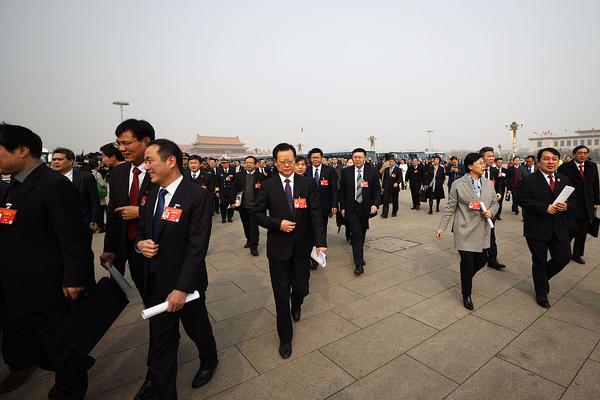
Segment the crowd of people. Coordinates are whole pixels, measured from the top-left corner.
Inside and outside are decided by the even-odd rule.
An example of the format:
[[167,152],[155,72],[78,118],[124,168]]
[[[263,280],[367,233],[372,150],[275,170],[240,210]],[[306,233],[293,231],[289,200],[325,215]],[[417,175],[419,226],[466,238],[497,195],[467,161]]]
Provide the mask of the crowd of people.
[[[87,388],[87,374],[95,359],[75,349],[60,331],[74,307],[96,283],[92,242],[94,232],[105,232],[100,261],[125,275],[126,267],[146,308],[167,301],[167,312],[151,317],[146,376],[134,399],[176,399],[177,357],[180,321],[198,351],[199,368],[190,385],[196,389],[209,383],[218,365],[217,348],[205,302],[208,283],[205,258],[209,248],[213,218],[230,224],[237,210],[250,254],[258,257],[260,226],[267,230],[266,254],[275,302],[280,357],[288,359],[292,355],[293,321],[300,321],[303,301],[309,290],[310,270],[318,268],[320,255],[327,253],[327,229],[330,218],[345,229],[346,240],[351,244],[355,276],[363,275],[366,265],[363,249],[370,219],[379,214],[382,219],[398,217],[400,190],[410,190],[413,212],[420,210],[421,202],[429,206],[427,214],[441,213],[436,237],[441,240],[451,221],[455,247],[460,256],[460,274],[464,308],[475,309],[471,296],[474,275],[486,265],[500,270],[508,267],[499,261],[495,233],[504,201],[512,201],[512,213],[523,215],[523,233],[531,252],[535,300],[541,307],[548,307],[549,280],[563,269],[571,259],[583,265],[586,238],[600,203],[598,172],[586,146],[575,146],[571,159],[564,161],[556,148],[542,148],[536,156],[528,156],[523,165],[517,156],[506,164],[487,146],[464,157],[398,160],[388,153],[383,160],[368,160],[365,149],[354,148],[349,159],[327,158],[319,147],[311,149],[305,157],[296,153],[294,146],[283,142],[274,147],[272,157],[266,160],[249,155],[242,162],[188,155],[169,139],[157,139],[153,126],[144,120],[129,119],[116,126],[115,140],[101,147],[99,153],[78,158],[68,147],[55,148],[48,166],[41,159],[42,138],[23,126],[0,124],[0,173],[7,179],[0,182],[0,249],[3,255],[0,271],[0,317],[3,356],[10,372],[0,384],[0,392],[10,392],[26,382],[36,366],[55,372],[55,384],[48,394],[49,399],[84,399]],[[555,201],[566,185],[576,189],[567,200]],[[199,299],[186,303],[186,295],[198,291]],[[448,197],[444,208],[439,201]]]

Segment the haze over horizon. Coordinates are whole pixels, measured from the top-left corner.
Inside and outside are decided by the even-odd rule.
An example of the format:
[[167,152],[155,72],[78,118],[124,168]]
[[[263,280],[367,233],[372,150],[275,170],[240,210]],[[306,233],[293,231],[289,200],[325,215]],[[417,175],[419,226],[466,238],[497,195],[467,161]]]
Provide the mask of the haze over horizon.
[[4,19],[0,27],[0,47],[4,59],[0,66],[0,120],[26,126],[42,136],[46,148],[65,146],[77,151],[96,151],[101,145],[114,140],[114,129],[120,121],[119,109],[111,101],[125,99],[132,103],[125,111],[125,117],[146,119],[155,127],[158,137],[167,137],[181,144],[190,144],[197,135],[239,136],[250,148],[271,148],[278,142],[302,143],[305,149],[315,146],[331,151],[367,145],[367,135],[377,136],[377,150],[425,149],[428,143],[427,129],[432,129],[434,150],[478,148],[485,144],[510,148],[509,134],[504,125],[515,119],[525,124],[519,133],[521,146],[533,132],[551,131],[556,134],[600,127],[598,107],[600,97],[599,0],[460,1],[307,1],[299,3],[288,1],[186,1],[174,2],[109,0],[101,2],[4,0],[0,5]]

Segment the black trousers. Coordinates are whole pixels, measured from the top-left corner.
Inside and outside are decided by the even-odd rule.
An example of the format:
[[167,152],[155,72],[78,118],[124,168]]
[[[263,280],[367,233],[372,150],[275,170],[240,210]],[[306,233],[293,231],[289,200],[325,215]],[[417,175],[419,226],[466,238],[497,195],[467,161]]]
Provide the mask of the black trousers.
[[419,198],[420,186],[414,187],[411,185],[410,189],[411,191],[411,196],[414,209],[415,208],[419,208],[420,206]]
[[392,213],[393,215],[397,214],[398,210],[398,200],[399,192],[397,191],[393,192],[389,191],[384,191],[383,198],[383,203],[382,216],[388,216],[389,208],[389,204],[391,200],[392,204]]
[[323,228],[325,237],[327,236],[327,229],[329,217],[329,214],[323,214],[322,217]]
[[[201,293],[200,298],[188,303],[178,312],[172,313],[166,312],[150,318],[150,336],[148,361],[149,367],[149,376],[156,393],[152,398],[158,400],[177,400],[176,380],[177,376],[177,356],[180,336],[179,331],[179,323],[180,319],[187,334],[196,345],[201,363],[201,369],[211,369],[215,367],[218,361],[216,344],[213,334],[205,303],[205,293]],[[148,278],[148,285],[146,301],[149,307],[162,303],[166,299],[158,292],[155,275],[151,274]]]
[[[550,240],[544,241],[526,238],[528,246],[532,255],[532,272],[536,295],[542,297],[546,296],[549,292],[549,285],[548,281],[562,270],[569,262],[571,257],[570,244],[568,240],[559,240],[554,233]],[[549,251],[551,258],[547,260]]]
[[222,220],[226,220],[224,219],[231,220],[233,217],[234,213],[234,209],[232,208],[227,209],[229,208],[228,207],[233,201],[235,197],[234,195],[221,193],[220,198],[220,211]]
[[57,330],[68,316],[68,308],[64,305],[42,312],[25,316],[7,316],[7,328],[8,338],[10,346],[19,345],[24,347],[10,349],[14,353],[18,353],[18,367],[21,368],[32,365],[36,365],[44,369],[55,371],[55,385],[57,393],[56,400],[83,400],[88,386],[87,371],[90,365],[87,357],[81,357],[62,341],[56,334]]
[[368,218],[363,215],[362,205],[356,202],[354,204],[354,210],[350,213],[349,220],[351,235],[351,241],[354,263],[356,267],[362,267],[364,264],[364,255],[363,250],[367,230]]
[[568,217],[569,231],[569,241],[574,241],[572,253],[573,257],[581,257],[584,255],[585,245],[587,234],[589,228],[590,220],[586,218],[581,219],[579,218],[574,218]]
[[515,213],[518,213],[519,211],[518,203],[519,199],[519,189],[518,187],[511,189],[512,201],[512,206],[511,211]]
[[475,275],[487,262],[485,252],[475,252],[459,250],[460,258],[461,256],[460,264],[461,286],[462,296],[470,296],[472,292],[472,280]]
[[504,198],[504,194],[502,193],[503,194],[501,198],[498,200],[499,206],[498,212],[497,213],[494,218],[495,219],[499,217],[501,217],[501,215],[503,204]]
[[[484,253],[485,253],[487,258],[486,263],[487,261],[492,262],[497,262],[498,253],[495,234],[495,227],[491,229],[490,238],[490,246],[488,249],[484,249]],[[495,226],[496,220],[496,216],[495,216],[491,219]]]
[[256,220],[252,217],[251,213],[251,209],[247,208],[239,208],[239,212],[240,218],[242,222],[243,227],[245,236],[249,246],[251,249],[257,247],[259,242],[259,228]]
[[135,249],[135,242],[128,240],[127,247],[128,252],[125,259],[121,262],[115,264],[115,266],[120,273],[123,274],[125,273],[125,260],[127,261],[132,279],[142,299],[144,299],[144,282],[145,278],[144,274],[144,258],[141,253],[138,253]]
[[219,213],[219,207],[220,209],[219,201],[219,197],[215,194],[213,194],[214,203],[214,207],[213,209],[214,213]]
[[293,329],[291,315],[291,310],[299,308],[302,305],[304,297],[309,294],[309,281],[310,275],[309,256],[299,257],[294,256],[290,259],[285,261],[269,259],[269,268],[276,309],[277,330],[281,344],[291,344],[293,336]]

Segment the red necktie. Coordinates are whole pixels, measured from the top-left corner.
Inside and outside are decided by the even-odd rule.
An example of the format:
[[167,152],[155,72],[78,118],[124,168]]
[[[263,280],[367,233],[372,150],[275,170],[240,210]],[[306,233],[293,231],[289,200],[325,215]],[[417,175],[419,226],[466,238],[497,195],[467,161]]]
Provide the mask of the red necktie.
[[579,166],[579,170],[582,180],[584,177],[584,168],[583,164],[580,164]]
[[[138,206],[139,188],[139,176],[141,172],[137,167],[134,167],[133,172],[133,177],[131,187],[129,194],[129,206]],[[132,241],[136,239],[137,233],[137,221],[130,221],[128,225],[128,239]]]
[[553,176],[554,175],[549,175],[549,183],[550,189],[553,193],[555,190],[555,182]]
[[485,168],[485,177],[489,179],[488,174],[488,168]]

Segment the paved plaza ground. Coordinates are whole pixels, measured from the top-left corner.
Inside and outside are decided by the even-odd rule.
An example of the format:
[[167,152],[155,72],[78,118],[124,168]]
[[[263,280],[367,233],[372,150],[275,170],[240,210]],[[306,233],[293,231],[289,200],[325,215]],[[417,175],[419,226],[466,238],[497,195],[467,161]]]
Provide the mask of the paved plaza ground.
[[[211,383],[200,389],[191,389],[191,381],[199,366],[196,349],[183,331],[179,355],[178,391],[180,399],[515,399],[600,399],[600,240],[588,237],[585,265],[571,263],[551,281],[550,310],[542,309],[534,302],[530,255],[523,237],[521,218],[505,210],[496,232],[500,260],[508,265],[502,272],[485,267],[474,279],[473,313],[463,308],[460,293],[459,259],[449,231],[441,242],[433,237],[441,214],[427,215],[426,209],[410,211],[408,190],[401,193],[400,212],[396,218],[374,218],[367,235],[365,275],[354,277],[350,247],[335,229],[335,219],[330,219],[328,267],[311,272],[310,294],[305,300],[300,321],[294,324],[293,355],[288,361],[279,358],[274,305],[265,250],[266,234],[261,228],[260,257],[252,257],[244,246],[241,223],[236,213],[234,223],[222,224],[219,216],[215,216],[207,263],[210,284],[206,300],[219,350],[220,364]],[[96,364],[89,372],[88,399],[117,400],[132,399],[145,376],[149,324],[141,319],[142,306],[137,292],[130,292],[130,305],[94,350]],[[52,384],[52,375],[39,369],[24,387],[0,399],[44,399]],[[102,235],[96,235],[94,245],[97,256],[101,250]],[[105,275],[98,267],[97,276]]]

